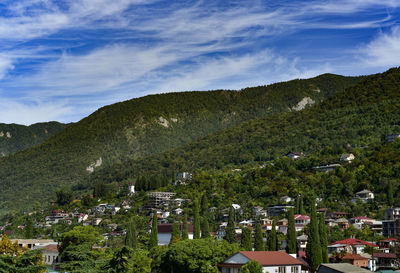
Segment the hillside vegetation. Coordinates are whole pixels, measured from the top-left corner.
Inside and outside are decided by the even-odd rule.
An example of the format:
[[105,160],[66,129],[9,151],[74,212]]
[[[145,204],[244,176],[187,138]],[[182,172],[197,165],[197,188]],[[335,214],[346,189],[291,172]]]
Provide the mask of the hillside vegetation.
[[[176,148],[223,129],[230,128],[249,120],[256,118],[294,110],[304,98],[308,98],[316,103],[361,81],[365,77],[346,77],[329,74],[325,74],[315,78],[306,80],[295,80],[288,82],[233,91],[222,90],[205,92],[189,92],[152,95],[104,107],[77,123],[70,126],[40,146],[25,150],[0,160],[0,181],[2,189],[0,193],[0,208],[4,209],[27,206],[34,200],[48,200],[54,198],[54,191],[61,186],[70,186],[78,190],[92,184],[87,170],[88,166],[100,165],[98,169],[160,153]],[[104,175],[109,179],[113,179],[113,173]],[[205,160],[204,155],[200,154],[200,160]],[[210,163],[216,157],[209,157]]]
[[9,155],[22,150],[35,146],[44,142],[67,127],[68,125],[57,122],[48,122],[44,123],[38,123],[28,126],[21,125],[15,124],[8,124],[0,123],[0,157]]

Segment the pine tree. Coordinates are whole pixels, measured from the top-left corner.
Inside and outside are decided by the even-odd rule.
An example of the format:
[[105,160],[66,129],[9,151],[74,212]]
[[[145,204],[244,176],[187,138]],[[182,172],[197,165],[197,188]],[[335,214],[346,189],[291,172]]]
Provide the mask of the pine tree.
[[208,216],[209,209],[208,206],[208,200],[207,195],[205,192],[202,197],[201,206],[201,210],[202,216]]
[[195,239],[199,239],[200,237],[200,223],[199,206],[197,199],[194,203],[194,222],[193,220],[194,224],[193,238]]
[[298,195],[296,199],[296,214],[301,214],[300,211],[300,195]]
[[24,233],[26,234],[24,234],[26,239],[33,239],[34,234],[34,230],[33,223],[31,217],[28,217],[26,223],[26,224],[24,228]]
[[209,223],[207,217],[203,217],[202,222],[202,229],[201,238],[207,238],[211,236],[210,233],[209,227]]
[[329,262],[328,255],[328,245],[327,232],[323,214],[320,214],[319,221],[319,231],[321,248],[322,260],[323,263],[327,263]]
[[235,227],[234,218],[233,208],[234,207],[230,206],[229,216],[228,223],[225,230],[226,234],[224,239],[228,241],[229,243],[233,243],[237,241],[236,233],[234,227]]
[[295,226],[295,222],[293,209],[289,209],[288,222],[287,241],[286,253],[292,254],[297,253],[297,242]]
[[394,201],[393,194],[393,185],[392,181],[389,181],[388,186],[387,196],[388,198],[388,204],[389,206],[393,206]]
[[174,222],[172,226],[172,229],[170,242],[169,244],[171,245],[181,240],[180,227],[180,223],[178,222]]
[[136,249],[137,247],[137,237],[136,224],[133,219],[130,219],[129,223],[128,224],[127,230],[125,238],[125,245],[133,249]]
[[263,234],[261,229],[261,225],[259,222],[256,226],[255,232],[254,247],[255,251],[264,251],[265,249],[263,237]]
[[244,227],[242,230],[241,245],[241,249],[245,250],[246,251],[252,251],[252,240],[251,229],[248,227]]
[[184,240],[188,239],[188,220],[186,211],[185,210],[184,221],[183,219],[182,230],[182,239]]
[[311,219],[307,246],[307,256],[311,261],[310,267],[314,272],[317,268],[322,262],[322,258],[321,241],[320,242],[318,219],[316,212],[315,203],[311,205]]
[[299,214],[303,215],[305,214],[304,205],[303,197],[304,196],[300,195],[300,199],[299,210]]
[[149,249],[150,249],[158,245],[158,222],[157,215],[155,212],[153,216],[152,226],[151,235],[150,234]]
[[269,235],[268,240],[268,250],[271,251],[277,251],[278,249],[277,235],[276,230],[276,220],[273,220],[272,229]]

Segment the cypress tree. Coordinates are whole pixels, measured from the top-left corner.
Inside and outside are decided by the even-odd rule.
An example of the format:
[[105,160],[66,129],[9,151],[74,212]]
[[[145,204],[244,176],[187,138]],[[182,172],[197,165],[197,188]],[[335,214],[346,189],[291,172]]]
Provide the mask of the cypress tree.
[[183,240],[188,239],[188,222],[187,213],[185,212],[184,218],[182,226],[182,238]]
[[298,195],[296,199],[296,214],[301,214],[300,211],[300,195]]
[[322,261],[323,263],[327,263],[329,262],[328,255],[328,247],[327,232],[323,214],[320,214],[319,221],[319,231],[321,247]]
[[314,272],[317,268],[322,262],[322,258],[321,241],[320,242],[318,219],[316,212],[315,204],[313,203],[310,208],[311,210],[311,218],[307,247],[307,256],[311,261],[310,267]]
[[252,240],[251,229],[248,227],[244,227],[242,230],[241,247],[243,250],[248,251],[252,251]]
[[303,214],[301,215],[305,214],[304,206],[303,197],[304,196],[300,195],[300,199],[299,210],[299,214]]
[[33,223],[31,217],[28,217],[27,220],[26,224],[24,228],[24,233],[26,234],[24,234],[26,239],[33,239],[34,234],[34,230]]
[[199,206],[197,199],[194,203],[194,209],[193,207],[194,213],[194,225],[193,238],[195,239],[199,239],[200,237],[200,223]]
[[136,225],[132,218],[129,222],[128,225],[127,230],[125,238],[125,245],[133,249],[136,249],[137,247],[137,236]]
[[158,245],[158,224],[157,215],[155,212],[153,216],[152,226],[151,235],[150,234],[149,249],[150,249]]
[[172,226],[172,229],[170,242],[169,244],[171,245],[181,240],[180,227],[179,228],[180,224],[179,222],[174,222]]
[[276,220],[273,220],[272,229],[270,234],[268,238],[268,250],[271,251],[276,251],[278,250],[277,243],[278,243],[277,241],[276,224]]
[[211,236],[210,234],[209,227],[209,223],[207,217],[203,217],[202,222],[202,227],[201,238],[207,238]]
[[208,216],[209,209],[208,206],[208,200],[207,195],[205,192],[202,197],[201,206],[201,210],[202,216]]
[[286,253],[292,254],[297,253],[297,242],[295,226],[295,222],[293,209],[289,209],[288,222],[287,241]]
[[388,198],[388,204],[389,206],[393,206],[394,201],[393,192],[393,185],[392,181],[389,181],[388,186],[387,196]]
[[233,243],[237,241],[237,239],[234,227],[235,225],[234,221],[233,208],[234,207],[230,206],[229,217],[228,222],[226,228],[226,234],[224,239],[228,241],[229,243]]
[[261,224],[259,222],[256,226],[255,233],[254,247],[255,251],[264,251],[265,249],[264,243],[263,236],[261,228]]

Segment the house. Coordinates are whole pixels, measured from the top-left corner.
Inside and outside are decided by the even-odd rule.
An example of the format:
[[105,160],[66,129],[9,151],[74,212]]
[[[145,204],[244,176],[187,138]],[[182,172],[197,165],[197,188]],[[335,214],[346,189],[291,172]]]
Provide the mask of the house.
[[26,248],[29,250],[31,250],[51,244],[57,244],[54,240],[42,239],[11,239],[12,244],[13,243],[18,242],[19,247],[22,248]]
[[297,237],[297,243],[299,251],[305,251],[306,249],[308,238],[308,236],[304,234],[302,235]]
[[[158,245],[168,245],[170,242],[172,231],[172,223],[166,223],[164,224],[158,224]],[[193,225],[189,223],[188,224],[188,237],[189,239],[193,239]],[[183,223],[180,223],[179,227],[182,232],[183,229]]]
[[128,188],[130,196],[131,195],[135,194],[135,182],[130,182],[132,183],[129,183]]
[[88,225],[94,226],[98,226],[102,220],[102,218],[94,218],[90,219],[82,224],[85,226],[90,226]]
[[51,212],[50,215],[46,216],[45,219],[46,224],[49,225],[56,224],[67,218],[69,218],[69,213],[61,210],[55,210]]
[[149,198],[149,204],[152,208],[163,207],[168,207],[171,199],[175,194],[174,192],[150,192],[147,194]]
[[302,153],[294,152],[290,152],[285,155],[292,160],[294,160],[304,156],[305,155],[301,152]]
[[359,192],[355,193],[354,198],[352,200],[353,203],[356,203],[359,199],[362,203],[366,203],[370,200],[373,200],[374,198],[374,193],[369,190],[365,189]]
[[344,218],[341,218],[334,220],[334,222],[339,228],[343,230],[349,228],[350,225],[349,224],[348,220]]
[[382,221],[383,231],[382,229],[383,236],[388,237],[397,237],[400,233],[400,208],[389,208],[384,211],[384,215],[385,219],[386,220]]
[[280,216],[286,214],[289,209],[293,209],[294,207],[295,206],[287,205],[275,205],[267,208],[268,214],[268,216]]
[[309,224],[311,219],[310,216],[306,215],[296,214],[295,216],[294,214],[295,225],[298,226],[303,226],[303,227],[308,224]]
[[293,199],[295,198],[292,198],[288,196],[284,196],[280,198],[280,202],[285,203],[289,203],[295,200]]
[[222,222],[219,226],[217,230],[215,235],[216,239],[221,240],[226,236],[226,230],[227,222]]
[[368,268],[369,260],[368,258],[364,257],[359,254],[345,253],[346,254],[338,253],[338,255],[332,259],[334,262],[339,263],[348,263],[358,267]]
[[173,183],[174,186],[179,185],[186,185],[192,178],[192,174],[188,172],[179,172],[177,175],[177,181],[176,179]]
[[332,264],[322,264],[318,267],[317,272],[318,273],[370,273],[372,272],[364,268],[358,267],[348,263],[334,263]]
[[378,242],[379,248],[382,249],[388,249],[392,247],[396,246],[396,245],[398,242],[399,241],[395,238],[386,238],[388,239],[383,239]]
[[348,153],[346,154],[342,154],[340,158],[340,161],[345,161],[350,162],[354,160],[355,158],[355,157],[352,153]]
[[259,206],[254,206],[252,210],[254,215],[257,217],[262,216],[266,217],[268,216],[268,212],[266,210],[265,211],[263,207]]
[[281,219],[277,222],[278,231],[284,234],[285,235],[287,234],[288,226],[288,220],[285,218]]
[[221,268],[222,273],[238,273],[243,265],[250,261],[257,261],[261,265],[263,269],[263,273],[300,273],[301,271],[302,262],[298,260],[290,255],[284,252],[278,251],[241,251],[228,258],[218,265],[219,268]]
[[337,212],[330,212],[326,214],[326,217],[329,218],[337,219],[342,218],[348,218],[349,213],[345,212],[339,212],[335,211]]
[[355,228],[360,229],[365,225],[369,225],[368,226],[372,225],[375,221],[374,219],[368,217],[362,216],[357,216],[359,217],[354,217],[349,219],[349,223],[355,227]]
[[177,215],[181,215],[182,214],[184,210],[180,208],[178,208],[174,210],[173,209],[172,214]]
[[328,164],[330,165],[317,166],[313,167],[314,170],[323,172],[327,172],[332,171],[341,166],[340,164]]
[[58,263],[62,261],[61,260],[59,256],[58,247],[57,243],[53,243],[55,244],[50,244],[43,246],[35,248],[36,249],[38,249],[42,251],[43,263],[47,265],[53,265]]
[[394,135],[389,135],[387,138],[388,143],[392,142],[399,138],[400,138],[400,134],[392,134]]
[[349,238],[347,239],[346,239],[334,242],[328,245],[328,253],[330,254],[335,253],[339,253],[343,251],[347,253],[358,254],[362,254],[365,247],[368,246],[375,248],[379,247],[378,246],[372,243],[357,239]]
[[382,269],[389,269],[396,268],[400,265],[399,264],[397,261],[397,257],[396,253],[388,253],[376,252],[378,253],[373,253],[373,258],[376,262],[376,266],[381,270]]

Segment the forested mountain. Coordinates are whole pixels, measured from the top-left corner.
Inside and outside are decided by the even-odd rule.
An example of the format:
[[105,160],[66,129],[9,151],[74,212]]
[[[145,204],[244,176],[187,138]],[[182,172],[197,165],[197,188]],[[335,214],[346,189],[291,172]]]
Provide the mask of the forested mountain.
[[[365,77],[346,77],[329,74],[325,74],[308,80],[294,80],[288,82],[233,91],[222,90],[205,92],[188,92],[153,95],[127,101],[104,107],[77,123],[70,126],[43,144],[23,151],[0,160],[0,181],[2,189],[0,193],[0,208],[4,209],[29,205],[34,200],[50,199],[54,197],[55,188],[65,185],[78,188],[91,183],[89,173],[96,168],[102,168],[133,159],[138,159],[170,150],[223,129],[232,127],[255,118],[272,115],[283,112],[298,111],[311,104],[316,103],[361,81]],[[112,178],[112,173],[105,176]]]
[[8,124],[0,123],[0,157],[6,156],[14,153],[34,146],[43,143],[51,137],[58,133],[68,126],[68,125],[57,122],[48,122],[44,123],[38,123],[28,126],[21,125],[15,124]]

